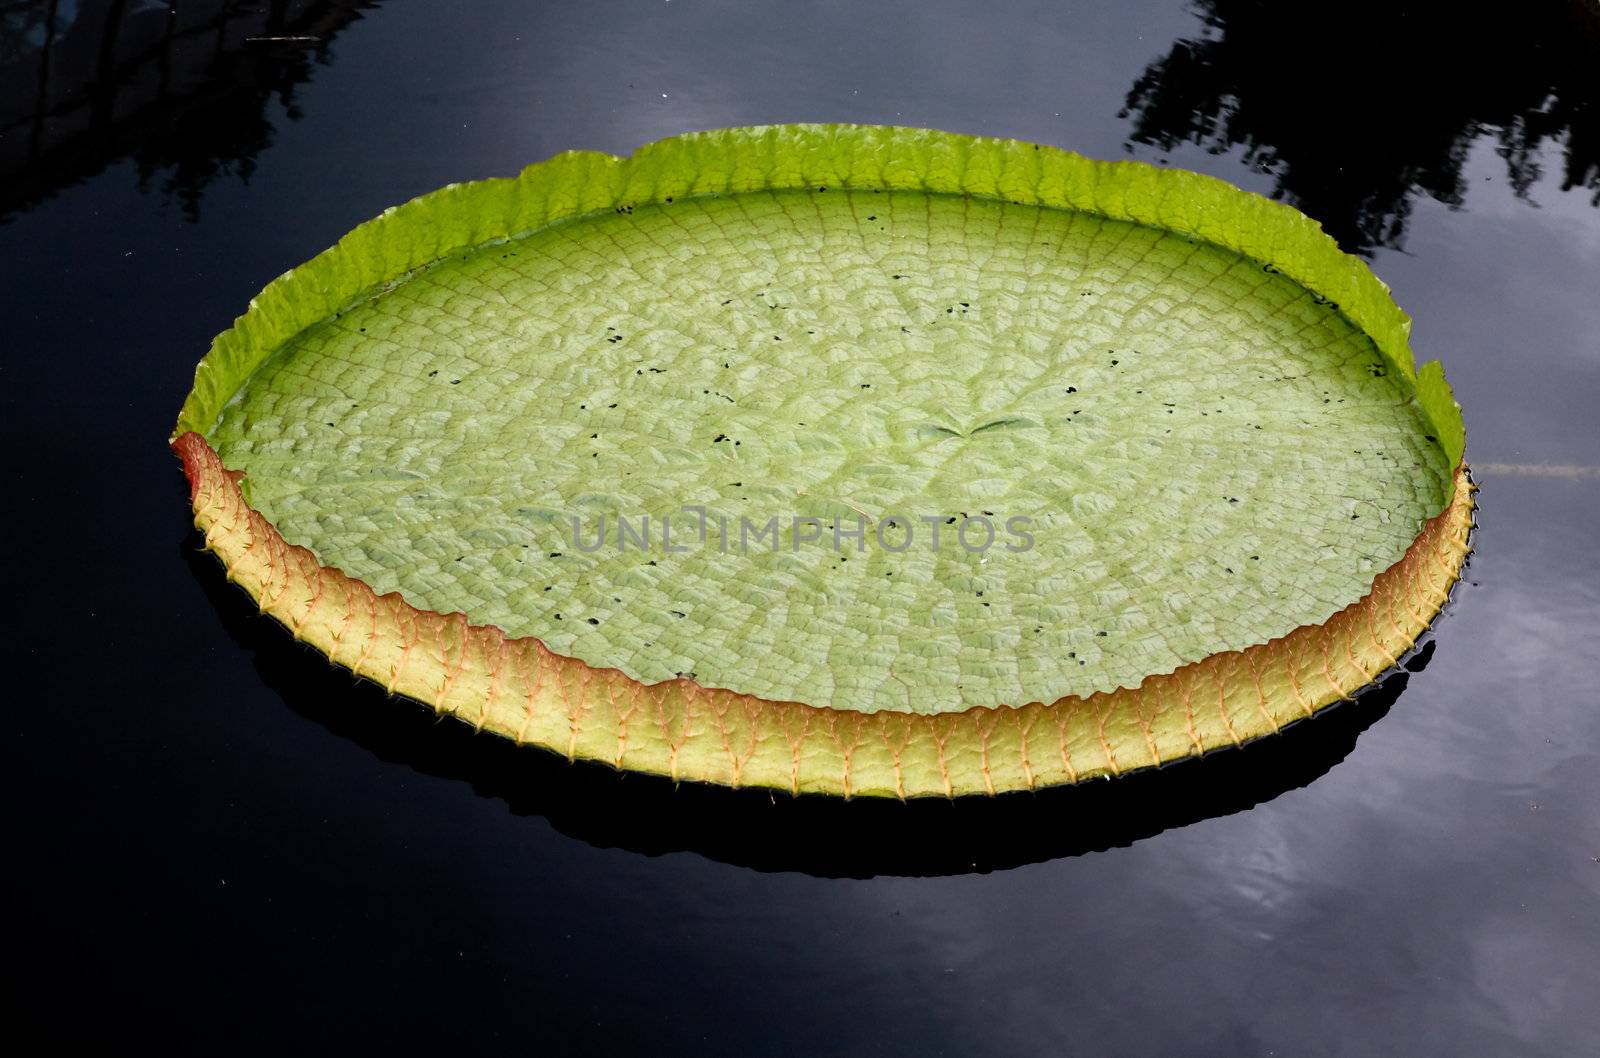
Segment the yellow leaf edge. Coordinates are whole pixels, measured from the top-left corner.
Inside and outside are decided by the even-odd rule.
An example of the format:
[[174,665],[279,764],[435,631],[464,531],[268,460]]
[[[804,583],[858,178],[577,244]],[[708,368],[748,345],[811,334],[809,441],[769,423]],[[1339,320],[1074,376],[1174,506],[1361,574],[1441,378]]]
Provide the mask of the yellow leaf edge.
[[379,596],[366,584],[320,562],[310,550],[289,544],[242,496],[236,480],[202,436],[187,432],[174,443],[191,484],[195,524],[234,582],[301,641],[358,675],[480,729],[577,759],[684,780],[845,796],[946,797],[1036,789],[1157,766],[1268,735],[1356,693],[1399,661],[1444,606],[1470,548],[1474,487],[1464,465],[1457,470],[1451,504],[1428,522],[1402,558],[1376,578],[1369,593],[1322,624],[1304,626],[1262,645],[1216,654],[1167,674],[1150,675],[1138,687],[1015,707],[1003,705],[936,714],[832,709],[703,687],[686,678],[651,684],[550,651],[536,637],[509,638],[499,628],[413,607],[396,592]]

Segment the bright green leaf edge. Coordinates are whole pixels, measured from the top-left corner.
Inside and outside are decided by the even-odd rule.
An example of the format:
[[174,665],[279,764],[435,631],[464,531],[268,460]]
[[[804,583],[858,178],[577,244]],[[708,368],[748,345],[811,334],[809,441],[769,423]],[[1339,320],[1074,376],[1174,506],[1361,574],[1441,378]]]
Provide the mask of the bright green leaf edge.
[[693,132],[649,144],[626,159],[598,152],[569,151],[528,167],[516,176],[452,184],[389,210],[352,230],[338,244],[270,283],[202,358],[172,437],[211,431],[225,406],[260,365],[292,336],[455,252],[522,236],[564,219],[689,196],[803,188],[878,189],[960,195],[1092,214],[1185,235],[1269,264],[1329,302],[1366,335],[1419,403],[1452,467],[1463,460],[1464,426],[1459,408],[1437,360],[1416,368],[1409,343],[1410,320],[1365,263],[1342,252],[1318,224],[1296,210],[1201,174],[1129,161],[1097,161],[1055,147],[924,129],[836,124],[791,124]]

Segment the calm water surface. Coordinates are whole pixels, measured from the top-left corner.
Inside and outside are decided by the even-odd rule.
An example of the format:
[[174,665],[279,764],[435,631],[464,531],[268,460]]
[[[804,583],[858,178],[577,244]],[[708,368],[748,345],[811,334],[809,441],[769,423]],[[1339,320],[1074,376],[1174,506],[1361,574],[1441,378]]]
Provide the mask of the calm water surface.
[[[1600,428],[1600,15],[1588,0],[1529,0],[1511,17],[1473,18],[1455,4],[1359,1],[1306,26],[1266,2],[882,3],[229,3],[11,2],[0,7],[0,426],[4,439],[7,721],[21,1008],[59,1040],[226,1043],[229,1050],[488,1050],[821,1054],[1583,1055],[1600,1049]],[[263,284],[385,207],[454,180],[505,174],[566,147],[621,151],[685,129],[797,119],[890,122],[1010,136],[1197,169],[1297,203],[1371,263],[1414,317],[1418,354],[1443,359],[1468,415],[1468,457],[1483,484],[1478,550],[1446,619],[1410,667],[1355,703],[1258,746],[1126,781],[982,804],[847,805],[683,787],[550,761],[386,700],[288,642],[195,551],[181,475],[163,443],[199,355]]]

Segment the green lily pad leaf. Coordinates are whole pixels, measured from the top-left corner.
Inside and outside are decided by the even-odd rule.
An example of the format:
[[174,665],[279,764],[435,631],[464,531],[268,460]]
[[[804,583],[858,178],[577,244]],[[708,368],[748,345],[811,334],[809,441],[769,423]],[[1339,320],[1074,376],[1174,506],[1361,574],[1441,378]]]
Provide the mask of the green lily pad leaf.
[[1436,363],[1414,371],[1403,316],[1373,275],[1296,212],[1196,175],[924,130],[791,126],[694,134],[652,145],[628,160],[568,153],[512,179],[453,186],[386,214],[267,289],[202,363],[177,433],[208,542],[267,609],[342,664],[475,723],[567,753],[699,780],[900,796],[1033,786],[1153,764],[1264,733],[1356,690],[1405,650],[1440,606],[1464,555],[1471,508],[1460,415]]

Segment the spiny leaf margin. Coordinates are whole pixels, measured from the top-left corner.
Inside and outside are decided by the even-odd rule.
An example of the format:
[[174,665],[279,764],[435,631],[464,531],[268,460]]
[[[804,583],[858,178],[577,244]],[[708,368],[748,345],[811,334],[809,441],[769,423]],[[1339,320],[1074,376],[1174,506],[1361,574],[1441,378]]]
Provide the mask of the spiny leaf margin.
[[1429,521],[1402,559],[1376,578],[1370,593],[1320,625],[1306,625],[1266,644],[1211,656],[1128,689],[1039,703],[929,714],[837,710],[707,688],[682,678],[650,685],[551,651],[535,637],[511,639],[494,626],[472,625],[464,615],[419,611],[395,592],[379,596],[361,581],[320,563],[310,550],[287,543],[272,524],[244,501],[236,479],[201,436],[190,431],[173,444],[190,479],[195,523],[233,580],[297,638],[357,674],[481,729],[578,759],[684,780],[843,796],[944,797],[1044,788],[1155,767],[1268,735],[1353,695],[1398,662],[1445,604],[1469,548],[1474,489],[1463,467],[1448,508]]

